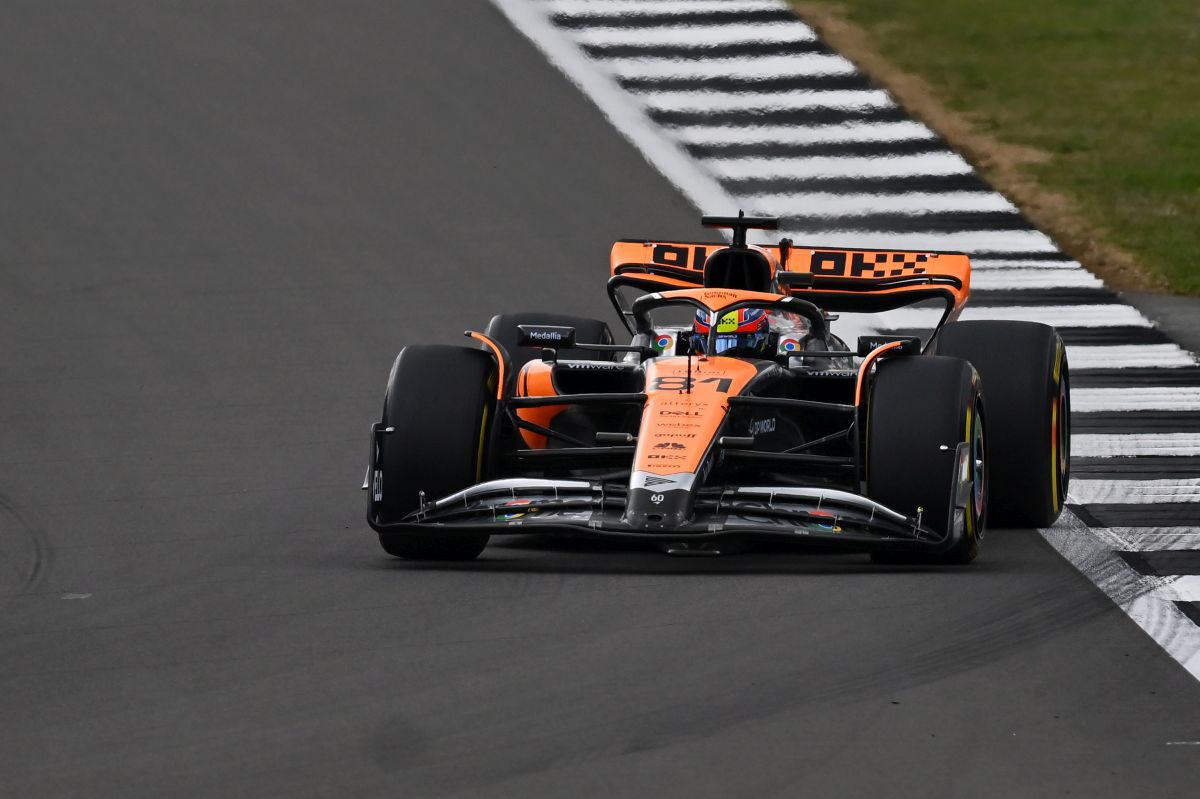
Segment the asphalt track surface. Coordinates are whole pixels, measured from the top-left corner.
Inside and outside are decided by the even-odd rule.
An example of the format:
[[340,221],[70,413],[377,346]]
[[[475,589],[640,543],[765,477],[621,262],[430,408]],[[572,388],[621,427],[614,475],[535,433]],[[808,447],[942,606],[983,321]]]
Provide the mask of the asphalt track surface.
[[1200,741],[1200,686],[1034,531],[994,531],[979,563],[961,570],[879,569],[860,557],[769,552],[715,560],[673,560],[652,552],[519,541],[493,546],[474,565],[433,568],[387,559],[366,527],[359,483],[388,365],[403,342],[452,341],[496,312],[545,307],[601,315],[607,245],[620,235],[695,236],[695,212],[487,2],[122,4],[7,2],[0,16],[0,332],[4,367],[0,377],[0,795],[320,795],[649,795],[1194,796]]

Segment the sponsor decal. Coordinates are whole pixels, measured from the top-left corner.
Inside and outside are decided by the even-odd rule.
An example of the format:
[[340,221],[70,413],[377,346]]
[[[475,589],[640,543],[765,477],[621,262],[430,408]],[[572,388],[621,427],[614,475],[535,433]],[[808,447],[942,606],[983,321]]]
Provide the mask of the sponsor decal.
[[699,411],[666,410],[662,410],[659,415],[666,416],[698,417],[703,415],[703,413]]
[[673,449],[677,450],[686,448],[685,445],[672,441],[670,442],[664,442],[654,445],[654,449]]
[[380,502],[383,498],[383,481],[382,470],[374,470],[372,480],[372,497],[374,502]]
[[525,507],[520,510],[503,513],[498,515],[498,520],[503,521],[511,521],[522,518],[528,515],[536,514],[541,510],[536,507]]
[[614,371],[626,369],[623,365],[619,363],[599,361],[589,361],[579,362],[565,361],[558,364],[572,370],[588,370],[592,371],[601,370],[608,370]]
[[548,330],[531,329],[526,331],[526,336],[531,339],[542,341],[552,341],[556,342],[563,341],[566,337],[560,331]]
[[798,351],[800,347],[800,343],[797,339],[791,338],[783,338],[779,344],[779,351],[782,353],[790,353]]
[[775,417],[765,418],[766,419],[753,420],[750,424],[749,429],[752,436],[776,431],[776,421]]
[[534,500],[526,498],[519,498],[504,502],[501,507],[508,508],[512,508],[513,510],[501,513],[495,517],[500,521],[512,521],[523,517],[527,515],[539,513],[540,509],[532,505]]
[[592,511],[588,510],[586,511],[572,511],[552,512],[547,515],[563,521],[587,521],[591,519],[592,515]]
[[924,266],[930,258],[929,254],[904,253],[900,252],[858,252],[850,253],[843,251],[814,251],[811,256],[810,265],[810,272],[815,276],[864,277],[873,278],[923,274],[927,271]]
[[710,408],[712,403],[687,399],[667,399],[665,400],[656,400],[655,407],[689,408],[699,410]]
[[828,523],[816,522],[817,527],[824,530],[836,533],[840,533],[844,530],[834,522],[836,518],[834,514],[823,510],[814,510],[809,512],[811,516],[824,518],[830,520]]
[[702,271],[707,255],[707,248],[702,246],[693,247],[664,244],[654,244],[651,256],[652,263],[678,268],[689,268],[698,271]]
[[653,345],[656,351],[661,353],[674,350],[675,340],[673,336],[666,334],[659,334],[655,339]]

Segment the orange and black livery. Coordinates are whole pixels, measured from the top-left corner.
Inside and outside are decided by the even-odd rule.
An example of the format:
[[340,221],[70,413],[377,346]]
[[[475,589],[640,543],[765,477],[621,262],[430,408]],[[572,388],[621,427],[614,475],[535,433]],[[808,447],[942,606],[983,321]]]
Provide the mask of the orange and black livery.
[[[776,229],[776,219],[704,216],[703,225],[728,231],[728,243],[621,240],[612,246],[607,293],[628,334],[620,344],[604,321],[549,312],[496,315],[483,331],[467,331],[476,346],[418,346],[401,349],[389,377],[382,416],[372,427],[367,475],[368,521],[388,553],[413,559],[462,559],[478,557],[492,535],[532,532],[640,541],[675,554],[718,554],[760,540],[841,547],[880,559],[962,564],[975,558],[989,522],[1045,526],[1057,518],[1066,495],[1069,463],[1069,373],[1061,340],[1052,327],[1028,323],[958,321],[970,295],[970,259],[962,253],[806,246],[784,239],[769,245],[748,244],[748,231]],[[943,309],[936,328],[921,335],[862,334],[851,347],[834,330],[839,313],[871,314],[931,301]]]

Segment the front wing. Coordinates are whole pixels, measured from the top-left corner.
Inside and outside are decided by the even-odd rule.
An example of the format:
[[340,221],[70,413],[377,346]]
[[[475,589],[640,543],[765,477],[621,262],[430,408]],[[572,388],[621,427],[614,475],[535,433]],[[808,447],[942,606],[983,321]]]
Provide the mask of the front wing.
[[627,490],[624,486],[579,480],[546,480],[515,478],[485,482],[422,506],[398,522],[385,523],[369,517],[370,526],[382,535],[401,535],[411,532],[514,534],[545,534],[618,539],[671,546],[744,539],[786,541],[861,549],[938,553],[952,546],[954,536],[922,526],[920,518],[908,517],[858,494],[833,489],[753,486],[700,489],[696,492],[693,521],[672,528],[650,532],[634,528],[624,518]]

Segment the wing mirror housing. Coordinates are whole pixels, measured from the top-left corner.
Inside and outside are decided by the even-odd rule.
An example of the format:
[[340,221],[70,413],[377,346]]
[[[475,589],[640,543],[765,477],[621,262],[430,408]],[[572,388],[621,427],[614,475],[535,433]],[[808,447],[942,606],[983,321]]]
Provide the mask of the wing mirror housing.
[[536,325],[518,325],[518,345],[524,347],[555,348],[571,348],[575,346],[575,328],[564,326]]
[[919,355],[922,349],[920,338],[915,336],[860,336],[857,341],[857,355],[864,358],[880,346],[894,342],[901,342],[901,346],[895,350],[898,354],[911,355]]

